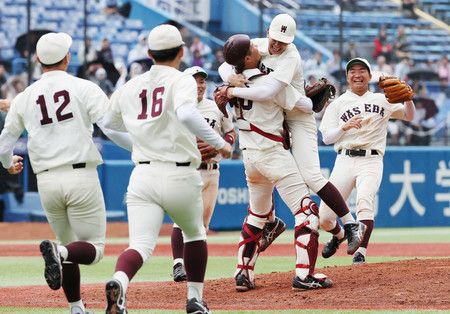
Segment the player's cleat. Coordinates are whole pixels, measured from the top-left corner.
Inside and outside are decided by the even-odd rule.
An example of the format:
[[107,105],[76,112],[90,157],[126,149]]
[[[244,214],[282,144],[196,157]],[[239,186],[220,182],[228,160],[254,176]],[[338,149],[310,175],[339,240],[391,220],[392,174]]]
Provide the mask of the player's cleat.
[[363,240],[363,238],[367,228],[365,224],[362,223],[357,221],[357,222],[353,223],[349,223],[344,225],[345,234],[348,239],[348,244],[347,253],[351,255],[355,253],[356,251],[360,246]]
[[294,277],[293,282],[293,290],[306,290],[317,289],[328,288],[332,286],[332,281],[328,279],[324,278],[317,278],[310,275],[309,275],[303,280],[302,280],[297,276]]
[[207,307],[207,306],[206,302],[202,301],[200,302],[195,298],[190,298],[192,299],[188,299],[186,303],[186,313],[189,314],[212,314],[212,313]]
[[263,230],[260,240],[260,252],[262,252],[266,250],[280,234],[284,232],[286,228],[286,224],[280,218],[276,217],[275,218],[274,222],[267,222]]
[[126,300],[124,292],[121,283],[117,280],[114,279],[107,282],[106,287],[107,306],[106,310],[106,314],[120,314],[127,313],[126,306]]
[[344,238],[340,239],[339,239],[335,236],[333,236],[324,246],[322,251],[322,255],[324,258],[328,258],[335,254],[340,244],[348,238],[344,236]]
[[47,283],[52,290],[57,290],[61,287],[63,278],[62,277],[62,265],[60,256],[57,248],[57,244],[48,240],[43,240],[40,245],[40,250],[42,254],[43,258],[45,262],[45,268],[44,275]]
[[186,281],[187,278],[184,266],[182,263],[178,263],[173,266],[173,279],[175,282],[179,282]]
[[239,292],[245,292],[251,290],[255,288],[255,282],[250,282],[248,278],[243,274],[239,274],[236,278],[236,290]]
[[353,260],[353,265],[357,264],[361,264],[365,263],[365,256],[359,252],[358,252],[354,255]]
[[88,311],[83,311],[79,306],[75,306],[71,308],[71,314],[94,314],[94,312]]

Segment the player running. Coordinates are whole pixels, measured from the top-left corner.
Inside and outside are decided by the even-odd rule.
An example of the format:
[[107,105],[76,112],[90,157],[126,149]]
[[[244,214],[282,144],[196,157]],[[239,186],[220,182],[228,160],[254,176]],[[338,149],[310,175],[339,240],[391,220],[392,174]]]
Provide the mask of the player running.
[[231,154],[231,146],[211,128],[196,108],[197,100],[197,86],[193,77],[178,70],[183,54],[183,42],[180,33],[176,27],[165,24],[153,28],[148,37],[149,55],[154,61],[154,65],[146,72],[132,79],[113,93],[109,103],[108,114],[110,121],[104,126],[118,130],[127,130],[133,143],[132,160],[135,165],[130,178],[126,197],[129,226],[129,247],[119,256],[113,278],[106,285],[107,306],[106,313],[126,313],[126,294],[131,280],[151,255],[156,245],[158,235],[166,212],[182,230],[185,248],[183,257],[187,276],[187,292],[186,313],[211,313],[203,300],[203,285],[207,261],[206,231],[203,225],[203,207],[201,192],[203,185],[198,169],[201,160],[196,141],[196,136],[212,145],[225,157],[229,158]]

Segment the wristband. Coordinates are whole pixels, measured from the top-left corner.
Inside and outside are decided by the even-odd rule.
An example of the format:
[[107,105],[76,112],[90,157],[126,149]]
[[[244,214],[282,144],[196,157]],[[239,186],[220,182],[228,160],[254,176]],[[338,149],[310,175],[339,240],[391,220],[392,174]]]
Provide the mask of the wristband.
[[227,134],[223,136],[223,139],[231,145],[233,145],[233,144],[235,141],[234,137],[230,134]]

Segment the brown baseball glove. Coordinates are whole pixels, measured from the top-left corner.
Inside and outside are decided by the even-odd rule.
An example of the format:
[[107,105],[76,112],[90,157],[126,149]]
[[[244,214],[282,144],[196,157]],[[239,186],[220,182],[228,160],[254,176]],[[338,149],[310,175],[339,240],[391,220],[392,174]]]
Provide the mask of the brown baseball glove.
[[379,79],[379,85],[380,89],[382,89],[385,94],[385,96],[389,103],[400,103],[412,100],[414,96],[414,92],[410,86],[405,82],[396,77],[382,76],[381,75]]
[[336,91],[335,86],[325,78],[322,78],[311,86],[306,86],[305,89],[306,96],[312,100],[313,104],[313,111],[317,113],[320,112],[328,101],[330,99],[334,98]]
[[230,100],[227,95],[227,92],[228,88],[233,87],[230,85],[223,85],[216,87],[216,88],[214,92],[214,98],[217,105],[226,118],[228,118],[228,115],[226,107],[227,104]]
[[197,137],[197,142],[198,150],[200,151],[202,159],[202,162],[211,158],[215,157],[219,152],[218,150],[213,147],[209,144],[205,142],[198,138]]

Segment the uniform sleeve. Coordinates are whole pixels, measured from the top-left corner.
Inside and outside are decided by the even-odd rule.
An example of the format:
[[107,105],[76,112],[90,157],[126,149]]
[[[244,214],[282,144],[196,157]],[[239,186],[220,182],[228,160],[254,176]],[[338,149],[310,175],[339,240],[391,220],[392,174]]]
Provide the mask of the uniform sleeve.
[[288,85],[292,83],[293,78],[296,73],[297,69],[301,64],[301,60],[298,54],[298,57],[294,52],[290,52],[288,55],[280,57],[276,69],[270,73],[270,76]]
[[120,100],[121,90],[120,88],[114,92],[110,98],[107,107],[106,111],[110,120],[115,123],[115,129],[120,130],[122,129],[123,121],[120,108]]
[[320,124],[319,130],[323,133],[330,130],[337,128],[339,125],[339,123],[336,110],[338,105],[336,101],[334,101],[326,108],[322,120]]
[[101,119],[105,112],[107,108],[108,104],[108,98],[101,88],[93,82],[87,82],[90,84],[86,84],[86,90],[82,92],[84,93],[85,97],[86,108],[92,123],[96,123],[100,119]]
[[11,104],[10,109],[6,117],[5,122],[4,128],[5,128],[13,135],[19,137],[22,133],[24,129],[24,126],[23,115],[20,111],[20,106],[22,100],[23,102],[23,97],[19,94],[20,95],[16,96]]
[[173,87],[174,107],[175,111],[181,106],[187,104],[197,104],[197,84],[195,80],[192,75],[182,74],[179,78],[175,83]]

